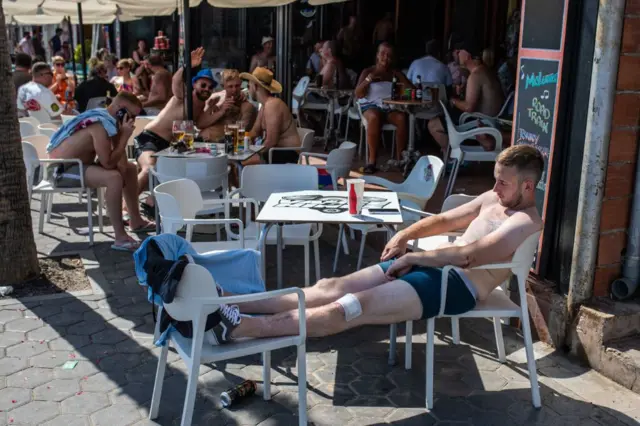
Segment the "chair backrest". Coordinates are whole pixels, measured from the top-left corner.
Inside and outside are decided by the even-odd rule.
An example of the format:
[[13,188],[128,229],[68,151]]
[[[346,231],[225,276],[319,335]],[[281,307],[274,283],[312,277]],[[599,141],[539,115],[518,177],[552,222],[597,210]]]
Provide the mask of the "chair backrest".
[[228,160],[225,155],[214,157],[175,158],[159,157],[156,164],[156,171],[158,179],[161,183],[184,178],[193,180],[202,192],[214,190],[224,186],[225,190],[228,177],[227,172]]
[[18,120],[21,122],[26,122],[31,124],[35,128],[37,128],[40,124],[40,123],[38,119],[34,117],[23,117]]
[[447,133],[452,134],[457,134],[456,128],[452,120],[447,108],[444,103],[440,100],[441,107],[444,114],[447,126]]
[[39,165],[38,153],[36,149],[31,143],[23,141],[22,144],[23,154],[23,158],[26,170],[26,174],[28,193],[30,199],[32,187],[34,180],[35,171]]
[[[532,265],[540,237],[542,231],[539,231],[526,238],[524,242],[517,248],[512,258],[512,262],[517,264],[520,266],[512,268],[512,273],[517,276],[518,276],[520,285],[524,284],[527,276]],[[519,290],[523,291],[524,287]]]
[[310,129],[302,128],[298,128],[298,134],[301,141],[301,146],[302,152],[311,152],[314,143],[315,131]]
[[90,98],[87,103],[86,110],[90,110],[100,108],[104,108],[106,105],[107,98],[103,96],[99,97]]
[[498,117],[502,117],[506,115],[512,116],[513,114],[514,100],[515,91],[511,91],[507,97],[500,111],[497,116]]
[[244,167],[242,172],[241,183],[241,192],[243,197],[254,199],[259,202],[265,202],[272,193],[297,191],[306,190],[318,190],[318,175],[317,168],[311,166],[295,164],[279,164],[277,165],[256,165]]
[[[401,185],[400,192],[406,193],[421,199],[426,202],[431,198],[437,186],[443,171],[443,163],[440,158],[433,156],[423,156],[418,161],[405,181]],[[428,180],[425,179],[427,170],[431,165],[431,178]],[[418,206],[419,209],[425,206]]]
[[37,128],[32,125],[32,124],[28,122],[21,121],[19,122],[20,128],[20,133],[22,138],[35,135],[38,134]]
[[356,153],[357,146],[354,142],[345,141],[338,148],[331,151],[328,156],[326,163],[326,169],[331,175],[334,189],[337,189],[338,179],[343,178],[348,178],[350,174],[353,159]]
[[210,272],[202,266],[195,264],[188,264],[184,269],[172,303],[165,303],[164,308],[169,315],[176,320],[181,321],[192,321],[194,326],[194,337],[196,332],[196,326],[204,328],[204,324],[199,324],[200,314],[208,315],[218,310],[220,304],[210,303],[204,304],[204,310],[199,307],[203,305],[200,301],[205,298],[215,298],[219,297],[216,284]]
[[50,138],[52,137],[55,132],[58,131],[50,128],[39,128],[39,133],[42,135],[44,135]]
[[43,129],[48,129],[57,130],[59,129],[59,125],[54,123],[46,123],[38,125],[38,129],[42,130]]
[[68,115],[62,114],[61,117],[63,125],[65,122],[69,121],[76,117],[72,115]]
[[43,159],[48,159],[48,153],[46,148],[50,141],[49,136],[43,135],[32,135],[34,136],[24,137],[22,139],[23,142],[28,142],[34,146],[38,154],[38,158]]
[[453,194],[446,198],[444,202],[442,207],[441,212],[445,212],[451,210],[467,203],[475,199],[476,196],[467,195],[463,194]]
[[36,111],[29,111],[29,116],[36,118],[41,124],[44,123],[50,123],[52,120],[52,118],[46,110],[40,109],[42,110]]
[[299,99],[303,97],[310,82],[310,77],[308,76],[303,76],[298,82],[292,94],[294,98]]
[[179,221],[183,219],[193,219],[198,211],[202,210],[203,204],[202,197],[198,185],[193,181],[189,179],[178,179],[157,185],[154,189],[154,194],[158,207],[160,216],[163,221]]

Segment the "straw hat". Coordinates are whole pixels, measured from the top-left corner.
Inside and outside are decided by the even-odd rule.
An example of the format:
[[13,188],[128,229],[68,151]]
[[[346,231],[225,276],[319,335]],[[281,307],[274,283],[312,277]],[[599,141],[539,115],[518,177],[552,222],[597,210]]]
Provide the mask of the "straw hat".
[[282,92],[282,86],[279,82],[275,80],[273,74],[269,69],[261,67],[257,67],[252,74],[246,73],[240,74],[240,77],[245,80],[252,81],[258,84],[268,91],[273,94],[278,94]]

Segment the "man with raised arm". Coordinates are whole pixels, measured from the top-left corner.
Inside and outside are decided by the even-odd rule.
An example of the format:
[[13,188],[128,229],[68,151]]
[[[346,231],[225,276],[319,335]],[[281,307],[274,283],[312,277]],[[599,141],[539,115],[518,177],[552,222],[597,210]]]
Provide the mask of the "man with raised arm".
[[[155,119],[147,125],[141,134],[136,137],[134,143],[136,160],[141,169],[138,175],[138,194],[147,189],[149,169],[155,165],[156,159],[151,155],[169,147],[172,136],[172,126],[174,120],[186,120],[186,115],[184,98],[185,96],[184,67],[181,67],[174,75],[172,81],[172,90],[173,96]],[[193,91],[191,95],[193,100],[193,119],[199,128],[198,122],[203,119],[206,101],[210,98],[216,83],[210,70],[206,69],[201,71],[192,79]],[[201,65],[205,50],[201,47],[191,53],[191,66],[195,68]],[[213,107],[215,102],[210,102]],[[149,205],[150,200],[146,200]]]
[[[106,188],[106,200],[108,216],[114,229],[115,239],[111,249],[125,251],[135,251],[138,247],[138,243],[126,233],[123,222],[121,208],[124,200],[130,216],[129,226],[133,232],[155,230],[155,224],[146,221],[141,218],[138,207],[137,174],[136,166],[127,160],[126,151],[127,142],[133,131],[134,120],[142,108],[139,99],[130,93],[123,92],[117,95],[107,109],[96,109],[87,111],[65,123],[52,137],[47,149],[50,159],[80,159],[83,164],[83,176],[85,185],[90,188]],[[76,163],[61,163],[49,167],[50,177],[56,187],[80,187],[80,166]]]
[[[470,202],[457,208],[422,220],[395,235],[386,246],[381,257],[382,263],[366,268],[344,277],[320,280],[315,286],[304,289],[305,295],[307,332],[312,338],[335,334],[357,326],[390,324],[433,317],[439,313],[441,288],[442,268],[448,265],[454,266],[449,275],[445,313],[452,315],[462,314],[474,308],[477,300],[483,300],[497,287],[509,277],[510,269],[486,270],[472,268],[479,266],[510,261],[516,250],[529,236],[541,230],[543,224],[535,205],[535,191],[542,174],[544,161],[539,151],[532,146],[518,145],[503,151],[497,159],[494,172],[495,184],[493,188]],[[222,322],[207,333],[209,343],[220,344],[241,337],[267,337],[292,335],[298,333],[297,295],[288,295],[278,298],[232,306],[222,305],[220,311]],[[408,241],[454,231],[467,229],[453,244],[447,244],[435,250],[405,254]],[[240,312],[254,314],[274,314],[254,317],[241,316]]]

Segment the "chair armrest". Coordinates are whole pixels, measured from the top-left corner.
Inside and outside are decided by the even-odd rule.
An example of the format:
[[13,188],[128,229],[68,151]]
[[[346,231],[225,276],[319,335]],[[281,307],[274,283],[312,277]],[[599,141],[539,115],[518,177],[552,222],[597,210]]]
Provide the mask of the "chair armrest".
[[401,205],[402,207],[402,202],[408,202],[420,208],[423,208],[426,204],[428,200],[429,199],[418,197],[412,194],[402,192],[398,192],[397,195]]
[[270,164],[272,164],[272,160],[273,152],[276,151],[301,151],[302,147],[274,147],[269,149],[268,158],[269,165]]
[[496,139],[496,148],[500,147],[501,149],[502,143],[502,136],[501,132],[497,129],[492,127],[479,127],[466,131],[458,133],[465,139],[473,138],[473,137],[484,134],[492,136]]
[[404,206],[401,206],[401,209],[406,211],[420,216],[424,218],[429,217],[435,216],[437,214],[427,212],[412,208]]
[[523,265],[519,263],[514,262],[510,262],[508,263],[499,263],[483,265],[475,267],[470,268],[468,269],[479,270],[483,270],[504,269],[510,269],[514,268],[523,267]]
[[244,295],[232,296],[216,298],[203,298],[198,300],[203,304],[206,304],[210,303],[218,305],[222,303],[229,305],[245,303],[269,299],[295,293],[298,297],[299,325],[299,336],[306,340],[306,326],[305,303],[305,295],[302,289],[296,287],[284,289]]
[[226,225],[237,224],[239,227],[239,237],[241,244],[241,246],[243,249],[245,244],[244,239],[244,226],[243,222],[239,219],[182,219],[183,223],[187,225],[187,233],[190,235],[189,229],[192,229],[194,225],[209,225],[222,224]]
[[496,117],[492,117],[482,113],[476,112],[471,113],[465,112],[460,116],[459,123],[461,125],[465,124],[467,120],[472,119],[479,119],[484,120],[493,121],[497,118]]
[[398,192],[400,185],[392,182],[388,180],[375,176],[362,176],[362,179],[366,182],[364,183],[380,186],[393,191]]
[[300,155],[301,156],[305,157],[307,160],[307,165],[308,163],[308,157],[311,157],[325,159],[325,160],[328,159],[328,154],[315,153],[311,152],[301,152]]

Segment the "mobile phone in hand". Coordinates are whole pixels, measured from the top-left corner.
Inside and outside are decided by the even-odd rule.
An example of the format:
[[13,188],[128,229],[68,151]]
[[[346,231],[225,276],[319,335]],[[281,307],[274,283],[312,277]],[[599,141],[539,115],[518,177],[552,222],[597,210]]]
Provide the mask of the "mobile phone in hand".
[[116,113],[116,117],[119,123],[122,123],[126,114],[128,114],[128,112],[126,108],[120,108]]

